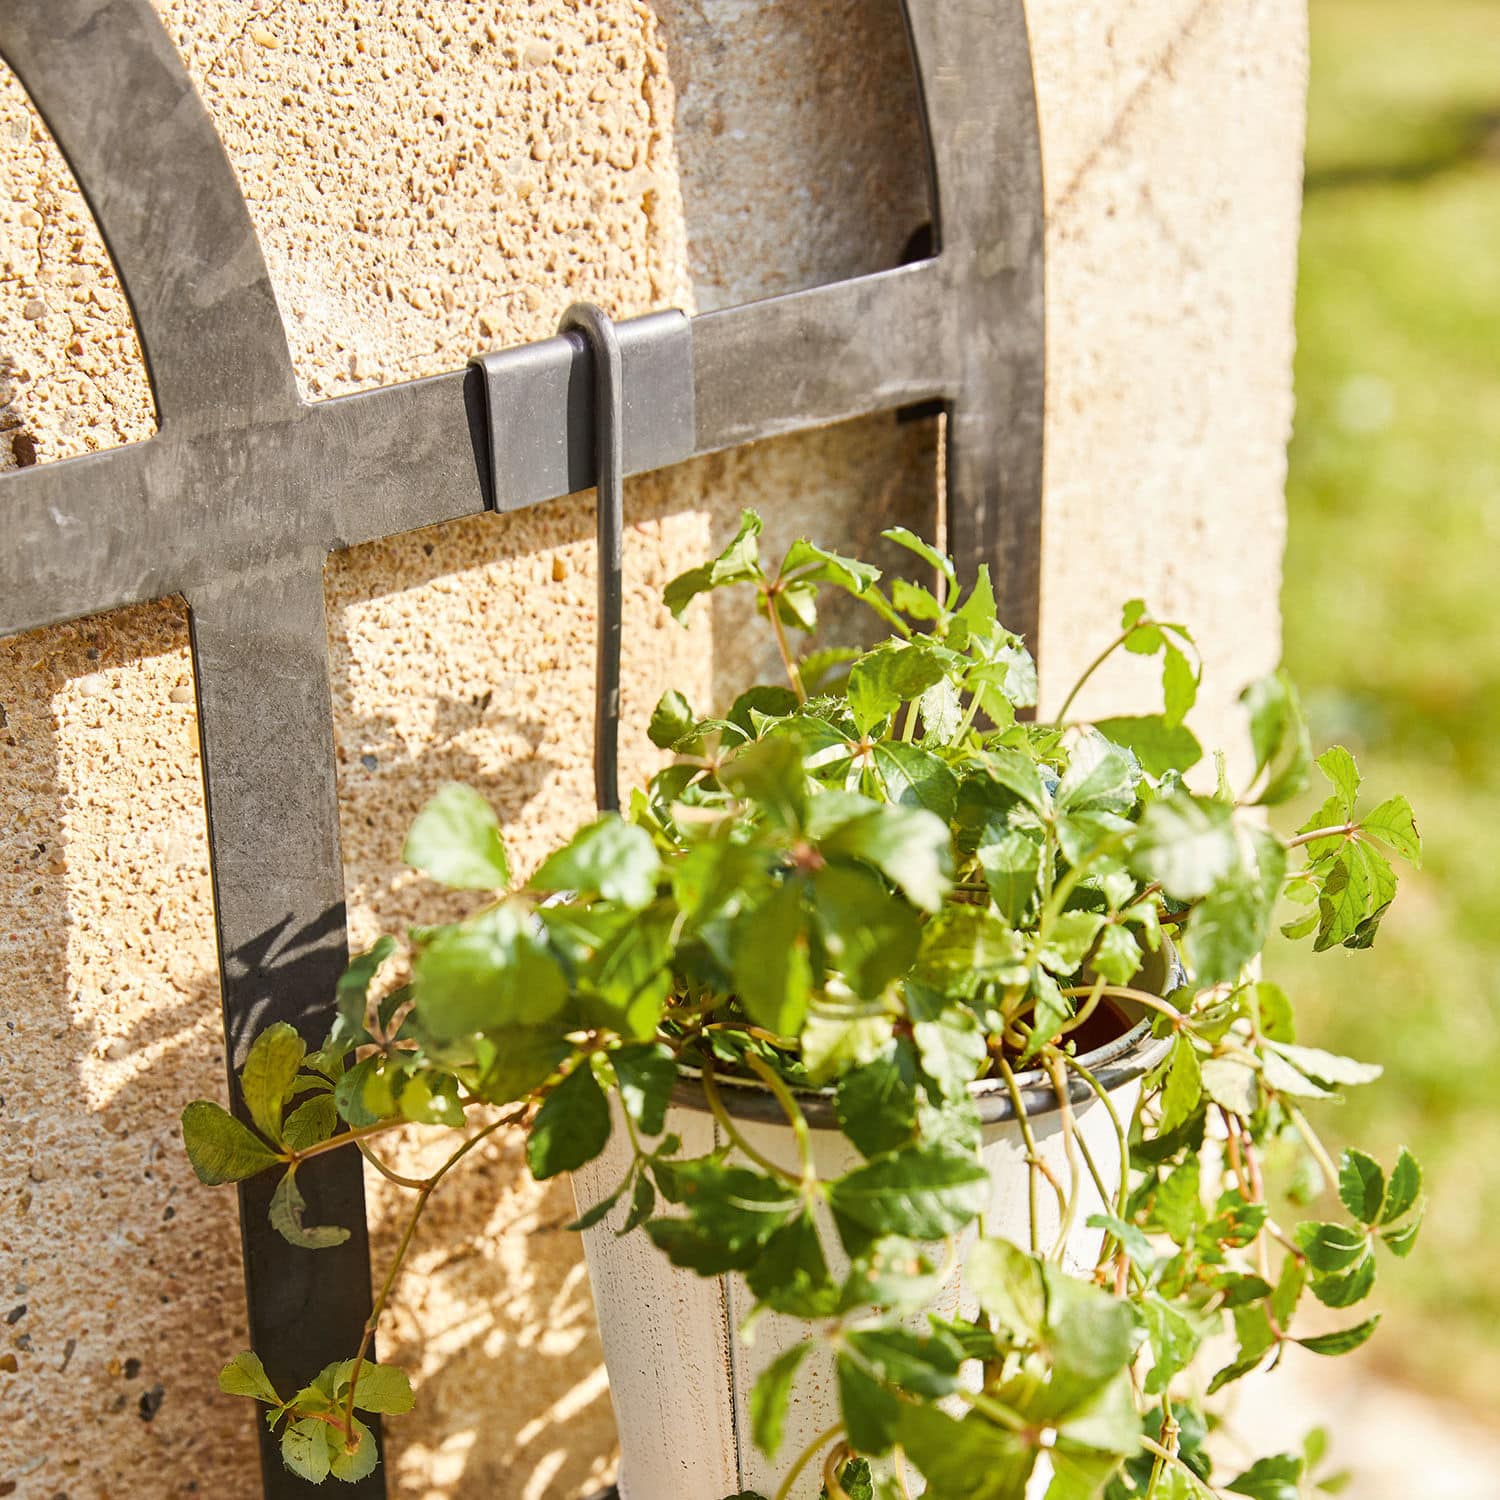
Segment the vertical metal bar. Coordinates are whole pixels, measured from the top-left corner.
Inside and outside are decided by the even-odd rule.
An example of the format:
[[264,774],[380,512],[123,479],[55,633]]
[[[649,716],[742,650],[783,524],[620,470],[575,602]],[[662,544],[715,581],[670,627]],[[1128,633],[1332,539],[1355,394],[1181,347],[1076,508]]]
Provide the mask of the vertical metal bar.
[[[335,984],[347,959],[344,896],[335,783],[321,555],[279,574],[237,576],[198,590],[189,598],[229,1067],[238,1068],[255,1033],[275,1021],[289,1022],[317,1046],[331,1022]],[[298,1172],[312,1222],[349,1226],[350,1239],[332,1249],[306,1250],[290,1246],[269,1225],[266,1212],[274,1182],[260,1178],[241,1185],[241,1226],[251,1340],[279,1391],[295,1391],[331,1361],[353,1356],[372,1306],[361,1159],[345,1150],[317,1158]],[[283,1468],[276,1437],[259,1427],[266,1500],[306,1500],[316,1489]],[[378,1500],[386,1494],[382,1468],[352,1489],[359,1500]],[[235,1109],[244,1113],[231,1072]]]
[[619,811],[618,758],[623,581],[623,393],[621,352],[613,323],[596,305],[576,302],[564,312],[558,331],[579,330],[587,339],[592,357],[598,569],[598,625],[594,764],[596,801],[600,811]]
[[949,409],[947,468],[949,547],[969,577],[981,562],[990,566],[1004,621],[1037,649],[1041,584],[1043,417],[1045,364],[1044,211],[1041,147],[1024,0],[904,0],[934,172],[939,259],[948,289],[948,329],[956,363],[955,394]]

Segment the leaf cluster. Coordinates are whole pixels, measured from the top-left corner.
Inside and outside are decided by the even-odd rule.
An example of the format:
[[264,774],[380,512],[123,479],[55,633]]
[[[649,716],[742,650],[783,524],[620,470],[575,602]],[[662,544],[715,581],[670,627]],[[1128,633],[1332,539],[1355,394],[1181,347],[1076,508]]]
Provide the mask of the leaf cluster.
[[[1422,851],[1408,802],[1393,796],[1361,814],[1354,758],[1337,746],[1314,758],[1294,688],[1279,672],[1243,694],[1254,772],[1237,788],[1188,726],[1203,671],[1190,632],[1132,601],[1084,681],[1117,649],[1161,661],[1161,709],[1089,721],[1073,719],[1036,720],[1037,672],[1024,643],[1001,625],[985,568],[963,587],[952,562],[907,531],[885,533],[914,556],[924,580],[895,577],[801,539],[772,571],[760,556],[760,520],[748,512],[729,547],[669,585],[665,601],[678,617],[713,589],[751,588],[785,663],[786,683],[749,685],[722,713],[702,713],[676,690],[662,696],[648,732],[670,760],[615,813],[593,820],[516,882],[495,813],[472,788],[445,786],[412,823],[404,855],[430,878],[477,895],[462,920],[386,936],[348,966],[322,1048],[279,1025],[258,1036],[239,1075],[240,1114],[198,1100],[184,1112],[184,1142],[205,1183],[280,1171],[271,1218],[292,1243],[316,1250],[346,1231],[308,1225],[295,1173],[309,1157],[352,1141],[424,1205],[440,1178],[510,1110],[525,1119],[527,1162],[538,1180],[583,1167],[622,1129],[631,1147],[624,1177],[571,1227],[647,1236],[673,1264],[706,1276],[742,1276],[756,1309],[807,1320],[809,1335],[768,1367],[751,1400],[754,1441],[773,1454],[814,1342],[832,1357],[843,1423],[828,1492],[898,1495],[891,1454],[921,1471],[932,1499],[1020,1500],[1041,1451],[1053,1464],[1049,1500],[1214,1494],[1191,1366],[1213,1334],[1232,1331],[1237,1351],[1210,1389],[1277,1361],[1288,1344],[1331,1355],[1363,1343],[1376,1319],[1317,1336],[1293,1332],[1302,1295],[1345,1309],[1369,1294],[1380,1253],[1408,1254],[1420,1223],[1420,1168],[1404,1151],[1389,1171],[1354,1149],[1335,1167],[1302,1111],[1379,1071],[1297,1042],[1291,1000],[1255,969],[1284,898],[1305,910],[1283,928],[1322,949],[1370,947],[1397,888],[1391,855],[1416,865]],[[1025,1124],[1019,1075],[1065,1094],[1070,1079],[1104,1093],[1087,1064],[1092,1023],[1160,1052],[1112,1165],[1074,1150],[1073,1182],[1046,1182],[1032,1149],[1033,1194],[1056,1190],[1064,1234],[1044,1245],[1034,1207],[1027,1247],[977,1233],[991,1194],[974,1091],[1005,1089]],[[374,1365],[349,1389],[354,1360],[284,1404],[241,1363],[235,1378],[283,1420],[286,1461],[306,1478],[345,1477],[374,1456],[352,1416]],[[381,1164],[371,1138],[404,1123],[462,1129],[462,1143],[434,1178],[408,1182]],[[830,587],[870,608],[885,634],[867,650],[797,651]],[[1279,1224],[1261,1162],[1286,1155],[1296,1194],[1335,1188],[1350,1219]],[[789,1123],[784,1161],[751,1147],[724,1098],[749,1083],[772,1093]],[[805,1105],[816,1094],[858,1154],[855,1166],[831,1179],[816,1171]],[[1310,1459],[1280,1454],[1228,1481],[1232,1494],[1297,1496]],[[691,1158],[670,1126],[684,1100],[717,1116],[723,1148]],[[1263,813],[1302,794],[1316,768],[1331,792],[1294,836],[1274,834]],[[924,1313],[960,1262],[978,1311],[956,1321]],[[1092,1277],[1059,1269],[1069,1228],[1099,1246]],[[1072,1224],[1085,1168],[1105,1212]]]

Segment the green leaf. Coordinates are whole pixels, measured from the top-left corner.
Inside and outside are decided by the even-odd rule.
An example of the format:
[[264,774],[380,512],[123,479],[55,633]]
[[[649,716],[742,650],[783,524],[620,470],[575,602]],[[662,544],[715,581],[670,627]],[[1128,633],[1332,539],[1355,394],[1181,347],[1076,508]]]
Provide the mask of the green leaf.
[[670,749],[680,740],[689,734],[696,722],[696,718],[688,701],[677,689],[669,689],[659,700],[649,721],[648,738],[659,748]]
[[1294,1237],[1299,1248],[1315,1271],[1326,1275],[1341,1272],[1352,1267],[1368,1252],[1369,1240],[1367,1234],[1359,1228],[1328,1222],[1304,1221],[1296,1226]]
[[877,1234],[896,1234],[928,1242],[963,1229],[983,1210],[989,1197],[988,1173],[973,1156],[942,1146],[925,1145],[903,1149],[861,1166],[829,1186],[829,1200],[836,1215]]
[[1383,1232],[1381,1237],[1389,1250],[1396,1256],[1403,1259],[1409,1256],[1416,1243],[1422,1220],[1419,1214],[1399,1229]]
[[1370,869],[1354,846],[1346,846],[1325,877],[1318,899],[1320,922],[1313,950],[1321,952],[1344,943],[1354,936],[1370,910],[1371,882]]
[[778,1356],[757,1378],[752,1389],[750,1403],[752,1434],[756,1446],[769,1457],[774,1458],[781,1445],[786,1412],[796,1376],[803,1360],[813,1347],[810,1340],[792,1345]]
[[598,1155],[608,1142],[611,1126],[608,1102],[596,1080],[587,1058],[583,1058],[546,1098],[532,1124],[527,1141],[527,1158],[533,1177],[540,1182],[565,1171],[573,1171]]
[[661,862],[648,832],[622,820],[618,814],[609,813],[580,831],[567,845],[550,856],[528,883],[533,889],[549,891],[568,890],[594,893],[634,910],[648,905],[654,899]]
[[286,1468],[299,1477],[313,1483],[321,1483],[330,1473],[330,1455],[325,1433],[332,1431],[323,1422],[315,1418],[303,1418],[289,1424],[282,1432],[280,1443],[283,1462]]
[[660,1135],[665,1126],[666,1111],[677,1076],[676,1062],[670,1050],[661,1042],[621,1046],[608,1054],[615,1073],[622,1102],[628,1114],[644,1135],[653,1136]]
[[831,1277],[816,1223],[810,1210],[805,1208],[773,1231],[756,1253],[754,1262],[746,1271],[746,1282],[761,1304],[785,1315],[806,1319],[832,1316],[838,1311],[840,1291]]
[[833,584],[859,597],[881,578],[881,570],[875,566],[825,549],[803,537],[794,541],[785,556],[779,575],[783,579],[796,572],[799,581],[808,580]]
[[789,878],[774,888],[768,899],[736,915],[730,930],[730,949],[737,991],[751,1019],[780,1037],[797,1037],[807,1016],[812,980],[799,883]]
[[1232,808],[1221,802],[1180,793],[1151,804],[1142,816],[1131,860],[1133,871],[1144,878],[1159,883],[1167,895],[1178,901],[1199,901],[1240,865],[1240,851],[1232,824]]
[[720,1154],[688,1160],[656,1160],[656,1182],[668,1200],[685,1208],[687,1218],[653,1218],[644,1226],[650,1238],[674,1263],[703,1275],[719,1275],[731,1270],[750,1271],[764,1255],[767,1243],[803,1206],[796,1189],[753,1168],[726,1163]]
[[1152,1367],[1146,1378],[1145,1388],[1147,1395],[1160,1395],[1168,1390],[1173,1379],[1190,1365],[1202,1341],[1200,1330],[1177,1306],[1153,1290],[1141,1296],[1139,1304],[1145,1320],[1153,1359]]
[[679,622],[688,604],[701,593],[732,583],[755,580],[761,577],[757,539],[762,530],[762,521],[755,512],[742,511],[739,529],[734,539],[714,561],[687,571],[672,580],[664,589],[663,600]]
[[987,885],[998,909],[1008,922],[1018,925],[1023,921],[1036,895],[1040,881],[1044,854],[1043,845],[1027,833],[1008,829],[995,838],[986,838],[979,846],[976,852]]
[[1367,1225],[1375,1223],[1380,1216],[1385,1197],[1385,1182],[1382,1170],[1376,1161],[1364,1152],[1354,1149],[1346,1149],[1341,1156],[1338,1187],[1340,1199],[1354,1217]]
[[1373,1333],[1380,1320],[1380,1316],[1376,1315],[1350,1328],[1328,1334],[1293,1340],[1312,1353],[1328,1356],[1335,1356],[1350,1352],[1365,1343]]
[[[399,1367],[366,1362],[361,1365],[355,1388],[354,1408],[368,1412],[397,1415],[411,1411],[416,1403],[407,1372]],[[341,1399],[346,1396],[354,1373],[354,1360],[343,1361],[335,1367],[334,1383],[336,1396]]]
[[907,1456],[928,1479],[927,1500],[1021,1500],[1036,1459],[1036,1450],[1022,1441],[1021,1437],[973,1413],[958,1421],[933,1405],[901,1404],[897,1437]]
[[370,949],[352,959],[337,983],[335,992],[338,1015],[352,1037],[363,1037],[366,1032],[366,1014],[369,988],[379,967],[396,949],[395,939],[389,935],[382,935]]
[[1199,1107],[1203,1089],[1201,1069],[1195,1046],[1186,1035],[1178,1035],[1173,1044],[1162,1093],[1162,1114],[1159,1130],[1162,1135],[1171,1134],[1194,1116]]
[[835,1367],[842,1416],[849,1443],[870,1457],[878,1457],[888,1451],[897,1439],[896,1430],[905,1405],[849,1355],[841,1352],[836,1358]]
[[[620,1200],[629,1182],[629,1174],[627,1178],[610,1194],[579,1213],[577,1217],[564,1226],[568,1232],[580,1233],[602,1222]],[[643,1172],[638,1180],[644,1180]]]
[[411,825],[403,847],[403,861],[446,885],[463,889],[499,890],[509,882],[509,867],[496,813],[480,793],[461,783],[447,783],[424,806]]
[[296,1029],[284,1022],[277,1022],[260,1033],[252,1045],[240,1075],[241,1086],[246,1106],[255,1124],[263,1134],[278,1144],[282,1141],[282,1113],[306,1053],[306,1045]]
[[840,971],[857,995],[872,999],[880,995],[891,981],[906,973],[917,953],[922,934],[916,913],[904,902],[895,900],[879,878],[863,868],[830,864],[813,876],[814,910],[818,934],[829,965]]
[[1133,933],[1124,925],[1113,923],[1104,928],[1091,961],[1093,972],[1111,984],[1119,986],[1127,985],[1141,967],[1142,953],[1140,945]]
[[333,1094],[324,1092],[309,1099],[288,1114],[284,1124],[284,1138],[286,1147],[292,1151],[302,1151],[331,1137],[338,1126],[339,1118]]
[[874,759],[884,781],[889,799],[904,806],[924,808],[948,823],[955,815],[958,788],[957,779],[944,761],[930,751],[898,741],[880,741],[874,747]]
[[862,734],[867,734],[891,716],[903,703],[917,698],[946,677],[946,661],[941,648],[931,643],[906,644],[892,641],[866,653],[851,668],[847,689],[847,701],[856,725]]
[[292,1245],[306,1249],[329,1248],[349,1240],[350,1230],[341,1226],[307,1226],[304,1222],[306,1203],[295,1181],[296,1167],[288,1167],[274,1193],[269,1206],[268,1217],[273,1228]]
[[944,994],[972,995],[981,984],[992,982],[1025,983],[1024,940],[991,912],[976,906],[949,904],[920,931],[921,948],[914,979]]
[[507,901],[463,923],[444,928],[418,953],[413,965],[413,991],[416,1010],[428,1032],[440,1040],[506,1027],[535,1025],[559,1013],[567,999],[568,987],[562,971],[539,936],[527,910]]
[[1361,780],[1354,758],[1344,747],[1335,745],[1316,758],[1316,764],[1332,785],[1343,821],[1351,821]]
[[1228,1058],[1211,1058],[1200,1065],[1203,1089],[1214,1102],[1229,1112],[1247,1120],[1254,1116],[1258,1103],[1258,1090],[1255,1070],[1244,1063]]
[[965,1268],[965,1282],[978,1300],[981,1308],[1019,1343],[1039,1343],[1044,1337],[1047,1310],[1046,1289],[1039,1261],[1006,1240],[986,1237],[978,1240],[969,1253]]
[[1069,755],[1068,767],[1054,794],[1054,804],[1059,812],[1080,812],[1099,811],[1123,814],[1130,811],[1136,800],[1141,767],[1131,752],[1094,731],[1086,730],[1081,732]]
[[[1119,1469],[1120,1457],[1113,1453],[1098,1453],[1085,1450],[1075,1451],[1060,1444],[1053,1447],[1050,1456],[1052,1476],[1042,1500],[1098,1500],[1109,1481]],[[1159,1490],[1157,1500],[1166,1500]]]
[[723,785],[738,796],[754,800],[778,823],[787,828],[801,829],[807,815],[806,775],[803,766],[803,749],[797,737],[789,733],[780,733],[742,748],[719,770],[718,776]]
[[1071,976],[1082,965],[1104,923],[1103,913],[1075,910],[1063,912],[1050,923],[1045,944],[1039,949],[1040,962],[1052,973],[1061,977]]
[[537,1031],[528,1027],[492,1029],[487,1036],[495,1051],[481,1078],[479,1092],[489,1103],[504,1104],[519,1100],[544,1083],[573,1052],[573,1047],[560,1035]]
[[989,779],[1012,793],[1043,817],[1051,815],[1052,802],[1035,761],[1022,752],[1001,747],[986,752],[979,763],[987,773]]
[[1251,737],[1256,759],[1256,778],[1265,773],[1266,780],[1256,803],[1272,806],[1293,798],[1306,788],[1311,761],[1311,751],[1307,727],[1294,686],[1283,670],[1252,683],[1240,697],[1249,711]]
[[388,1083],[381,1073],[384,1058],[373,1054],[348,1070],[338,1081],[334,1094],[336,1107],[341,1117],[353,1127],[358,1128],[378,1123],[395,1113],[395,1103]]
[[464,1110],[458,1096],[458,1082],[453,1076],[428,1070],[411,1075],[401,1088],[399,1098],[400,1114],[409,1122],[424,1124],[438,1124],[456,1127],[464,1122]]
[[875,1060],[846,1072],[839,1081],[835,1096],[835,1109],[841,1130],[866,1158],[892,1150],[910,1141],[916,1127],[916,1086],[909,1048],[893,1044]]
[[897,526],[882,530],[881,536],[922,558],[938,572],[952,590],[957,590],[957,581],[953,563],[944,555],[907,528]]
[[987,1038],[971,1012],[955,1007],[944,1011],[938,1019],[914,1022],[912,1031],[923,1069],[946,1098],[964,1098],[969,1085],[980,1075],[988,1059]]
[[250,1351],[244,1351],[236,1356],[220,1370],[218,1378],[219,1389],[225,1393],[252,1397],[274,1405],[280,1405],[280,1399],[270,1381],[258,1356]]
[[1304,1465],[1301,1456],[1282,1454],[1259,1459],[1251,1467],[1229,1482],[1226,1487],[1230,1492],[1250,1497],[1254,1500],[1298,1500],[1302,1493],[1300,1483]]
[[1203,750],[1195,735],[1181,723],[1169,726],[1160,716],[1106,718],[1094,721],[1094,727],[1110,741],[1131,751],[1144,770],[1153,776],[1160,777],[1171,771],[1185,772],[1202,760]]
[[1196,701],[1199,682],[1199,675],[1180,648],[1170,642],[1165,642],[1163,662],[1164,727],[1169,730],[1178,729]]
[[1379,1078],[1383,1070],[1380,1065],[1366,1064],[1319,1049],[1277,1042],[1270,1045],[1273,1051],[1290,1062],[1304,1074],[1324,1084],[1354,1086],[1370,1083]]
[[331,1428],[325,1428],[325,1441],[329,1444],[330,1472],[335,1478],[347,1483],[357,1482],[374,1471],[378,1460],[377,1446],[371,1430],[355,1417],[351,1424],[356,1447],[353,1453],[346,1452],[342,1438]]
[[1422,1180],[1421,1168],[1415,1157],[1403,1146],[1399,1151],[1395,1165],[1392,1170],[1381,1220],[1383,1224],[1392,1223],[1406,1213],[1416,1202],[1421,1190]]
[[919,1334],[898,1326],[849,1331],[845,1337],[845,1346],[865,1368],[872,1372],[881,1382],[910,1396],[938,1398],[951,1393],[958,1385],[957,1377],[965,1354],[957,1342],[942,1332]]
[[1354,1305],[1368,1295],[1373,1286],[1376,1273],[1376,1262],[1373,1254],[1367,1254],[1348,1271],[1337,1275],[1313,1278],[1310,1284],[1313,1294],[1327,1306],[1338,1309]]
[[243,1124],[218,1105],[206,1100],[190,1102],[183,1110],[181,1121],[184,1146],[199,1182],[212,1185],[245,1180],[276,1164],[278,1157]]
[[1395,796],[1381,803],[1361,821],[1361,827],[1410,863],[1419,868],[1421,863],[1421,843],[1410,804],[1404,796]]
[[630,1208],[625,1220],[615,1234],[618,1238],[631,1232],[647,1221],[655,1211],[656,1203],[655,1189],[646,1172],[642,1170],[636,1176]]

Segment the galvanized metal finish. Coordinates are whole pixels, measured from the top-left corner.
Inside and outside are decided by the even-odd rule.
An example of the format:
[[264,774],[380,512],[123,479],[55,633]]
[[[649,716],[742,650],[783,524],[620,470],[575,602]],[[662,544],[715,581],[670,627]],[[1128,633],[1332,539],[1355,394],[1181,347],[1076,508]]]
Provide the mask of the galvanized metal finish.
[[[0,556],[0,635],[181,594],[191,613],[229,1060],[237,1066],[254,1031],[278,1018],[320,1038],[346,948],[321,570],[329,551],[486,510],[513,511],[587,486],[596,472],[590,352],[576,331],[453,373],[308,406],[299,398],[273,290],[248,211],[215,130],[149,0],[6,0],[0,7],[0,52],[30,92],[90,203],[134,310],[158,411],[159,433],[144,444],[5,474],[0,485],[7,544]],[[688,320],[670,311],[618,325],[623,407],[617,467],[628,475],[741,443],[935,399],[948,406],[949,539],[966,572],[989,562],[1009,621],[1034,638],[1039,584],[1043,343],[1041,165],[1022,0],[905,0],[934,169],[936,256],[897,269]],[[252,1183],[240,1195],[252,1337],[275,1381],[292,1386],[355,1346],[371,1302],[364,1234],[336,1250],[294,1251],[265,1228],[265,1190]],[[300,1178],[318,1218],[363,1225],[361,1164],[336,1152]],[[263,1432],[265,1494],[272,1500],[308,1495]],[[352,1489],[357,1500],[384,1494],[380,1472]],[[492,446],[486,410],[499,415]]]

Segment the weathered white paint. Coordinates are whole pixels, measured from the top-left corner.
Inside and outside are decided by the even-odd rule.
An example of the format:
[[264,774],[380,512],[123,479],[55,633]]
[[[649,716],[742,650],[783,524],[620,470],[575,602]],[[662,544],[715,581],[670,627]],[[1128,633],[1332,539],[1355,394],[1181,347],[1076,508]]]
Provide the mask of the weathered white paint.
[[[822,1346],[805,1359],[787,1416],[782,1448],[774,1461],[758,1451],[751,1437],[749,1398],[757,1376],[790,1345],[808,1336],[807,1323],[770,1312],[757,1318],[748,1338],[739,1329],[755,1300],[739,1274],[707,1279],[672,1266],[642,1232],[615,1236],[628,1208],[624,1203],[583,1235],[620,1438],[622,1500],[721,1500],[746,1488],[773,1494],[799,1452],[840,1418],[832,1359]],[[1018,1125],[1006,1122],[986,1127],[981,1152],[993,1185],[985,1221],[987,1232],[1025,1246],[1030,1235],[1025,1145]],[[630,1166],[632,1147],[622,1127],[601,1156],[573,1176],[580,1211],[613,1192]],[[1102,1103],[1092,1100],[1074,1109],[1075,1124],[1111,1193],[1118,1186],[1121,1165],[1113,1125]],[[1080,1204],[1062,1259],[1071,1271],[1092,1267],[1101,1243],[1100,1232],[1086,1227],[1088,1216],[1109,1209],[1080,1163]],[[682,1137],[685,1155],[701,1155],[726,1143],[707,1113],[673,1105],[664,1128]],[[795,1169],[798,1155],[789,1126],[737,1121],[748,1143],[770,1159]],[[838,1131],[816,1129],[813,1133],[815,1167],[824,1180],[842,1175],[861,1159]],[[1032,1119],[1039,1152],[1063,1183],[1070,1181],[1067,1142],[1056,1111]],[[931,1308],[944,1316],[973,1313],[975,1305],[964,1287],[960,1264]],[[1038,1197],[1038,1243],[1046,1250],[1056,1240],[1061,1218],[1054,1194],[1044,1186]],[[1133,1081],[1110,1095],[1121,1120],[1129,1120],[1141,1088]],[[811,1464],[789,1500],[814,1500],[822,1485],[817,1466]],[[972,1230],[959,1245],[964,1253],[975,1237]],[[824,1246],[837,1247],[831,1231]]]

